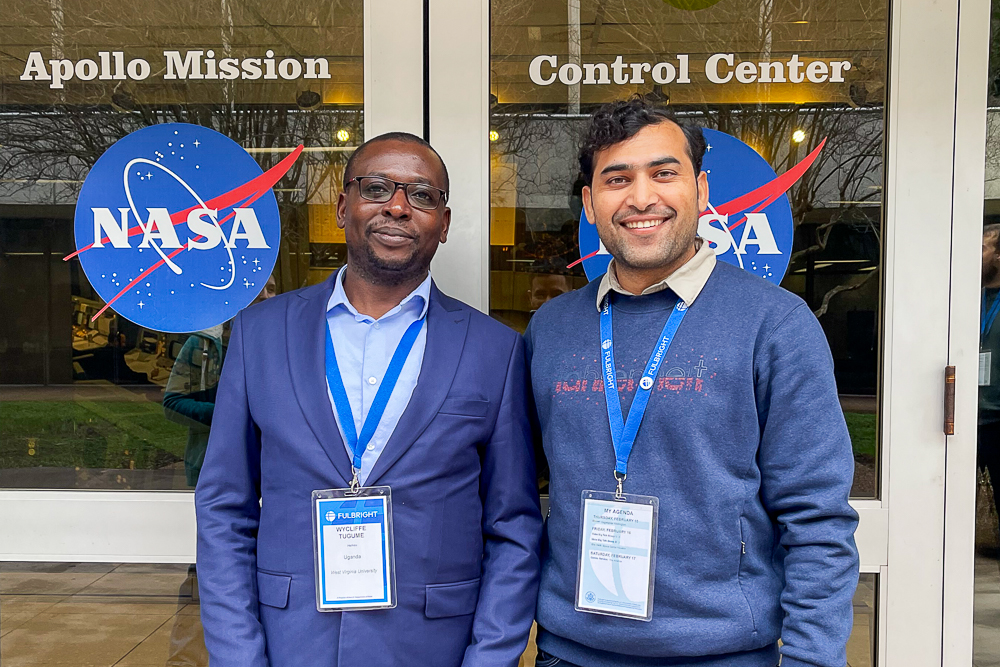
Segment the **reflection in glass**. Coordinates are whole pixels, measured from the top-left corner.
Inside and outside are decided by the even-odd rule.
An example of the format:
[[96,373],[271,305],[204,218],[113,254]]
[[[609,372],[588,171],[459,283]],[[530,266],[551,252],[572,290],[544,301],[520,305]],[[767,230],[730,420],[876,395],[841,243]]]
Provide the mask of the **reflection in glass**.
[[[228,325],[187,336],[144,329],[108,311],[95,317],[104,306],[75,260],[63,261],[74,250],[73,217],[77,194],[92,165],[117,139],[148,125],[169,122],[195,123],[218,130],[244,146],[266,171],[301,143],[307,149],[274,189],[283,228],[279,257],[273,273],[274,291],[282,292],[320,282],[346,260],[343,232],[336,227],[334,209],[347,160],[363,133],[362,0],[276,0],[265,4],[177,2],[165,4],[144,0],[124,5],[103,0],[82,0],[72,3],[26,0],[4,22],[5,47],[0,52],[0,302],[5,316],[0,320],[0,488],[188,489],[196,479],[213,409],[215,387],[228,340]],[[126,64],[141,60],[151,65],[147,77],[116,73],[117,58]],[[237,79],[223,76],[225,58],[238,64]],[[62,68],[65,81],[52,79],[52,67]],[[252,73],[254,61],[262,68],[259,77]]]
[[[888,5],[882,0],[818,3],[766,0],[738,3],[702,3],[693,11],[687,3],[615,0],[543,1],[491,0],[491,147],[490,314],[522,331],[534,310],[561,290],[580,288],[588,282],[578,261],[582,181],[575,156],[590,112],[602,103],[637,93],[667,107],[683,120],[735,136],[756,150],[780,176],[822,144],[819,160],[787,192],[795,227],[794,244],[783,286],[801,296],[818,317],[830,342],[841,400],[856,453],[855,497],[876,497],[878,492],[878,390],[883,157]],[[731,53],[734,76],[724,83],[710,82],[705,71],[718,65],[723,73]],[[811,63],[828,74],[822,83],[806,78]],[[736,78],[740,62],[747,63],[742,82]],[[843,81],[831,80],[837,68]]]
[[973,648],[973,664],[978,665],[1000,665],[1000,520],[997,509],[1000,492],[1000,322],[997,317],[1000,310],[1000,180],[1000,117],[1000,37],[997,33],[997,19],[1000,15],[1000,2],[992,2],[993,15],[987,88],[987,123],[984,214],[982,244],[982,268],[979,367],[979,389],[977,463],[978,467],[975,532],[975,570]]
[[166,667],[207,667],[208,661],[201,624],[196,570],[193,565],[81,563],[1,563],[0,573],[0,663],[31,665],[82,664],[93,665],[162,665]]

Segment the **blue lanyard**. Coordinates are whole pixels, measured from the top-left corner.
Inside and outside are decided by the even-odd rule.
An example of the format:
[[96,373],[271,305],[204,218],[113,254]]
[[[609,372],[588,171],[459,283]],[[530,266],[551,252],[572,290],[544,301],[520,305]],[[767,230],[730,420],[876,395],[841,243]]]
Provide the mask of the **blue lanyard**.
[[412,323],[404,333],[391,359],[381,385],[377,391],[362,428],[360,437],[357,432],[354,417],[337,362],[329,322],[326,326],[326,375],[343,433],[353,454],[352,464],[356,477],[362,466],[362,457],[367,445],[372,438],[383,415],[390,397],[398,381],[404,365],[423,324],[424,317]]
[[987,313],[986,296],[986,290],[982,289],[981,320],[981,336],[989,333],[995,320],[1000,312],[1000,293],[995,297],[991,306]]
[[601,343],[604,373],[605,394],[611,430],[612,442],[616,457],[616,479],[620,473],[619,488],[627,472],[627,464],[659,368],[688,309],[683,300],[679,298],[663,329],[658,343],[654,348],[640,382],[624,424],[617,385],[613,346],[612,310],[609,296],[605,301],[600,317]]

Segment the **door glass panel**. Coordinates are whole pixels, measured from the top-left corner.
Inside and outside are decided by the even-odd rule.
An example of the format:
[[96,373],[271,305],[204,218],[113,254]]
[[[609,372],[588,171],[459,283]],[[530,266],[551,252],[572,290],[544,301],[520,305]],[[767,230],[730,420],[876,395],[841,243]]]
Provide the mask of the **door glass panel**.
[[1000,2],[994,1],[992,5],[992,22],[987,90],[987,129],[982,257],[981,316],[980,331],[976,519],[975,538],[974,665],[1000,665],[1000,525],[996,500],[1000,491],[1000,322],[996,321],[995,306],[1000,308],[1000,114],[1000,37],[997,20],[1000,15]]
[[228,324],[190,335],[165,333],[136,325],[106,307],[75,260],[62,260],[75,250],[73,214],[80,187],[96,160],[118,139],[143,127],[168,122],[192,123],[218,130],[244,147],[266,172],[302,143],[306,150],[274,188],[283,230],[272,284],[254,286],[260,297],[320,282],[346,260],[344,237],[336,226],[334,208],[347,158],[363,134],[363,0],[275,0],[271,2],[111,2],[107,0],[26,0],[4,17],[0,45],[0,310],[0,488],[191,489],[198,476],[213,410],[216,386],[229,335]]
[[[768,201],[757,202],[729,217],[730,233],[714,244],[722,260],[737,263],[801,296],[820,320],[831,347],[842,405],[854,447],[856,467],[853,497],[878,497],[879,427],[878,423],[883,199],[882,195],[889,8],[885,0],[804,3],[790,0],[731,2],[664,0],[492,0],[490,109],[491,185],[490,269],[490,313],[520,331],[544,301],[587,284],[586,264],[573,264],[597,241],[580,222],[582,203],[577,151],[590,112],[602,103],[637,93],[670,109],[683,120],[729,135],[759,154],[777,176],[806,163],[805,171],[788,190],[783,214]],[[737,252],[753,245],[741,214],[762,209],[773,229],[785,229],[788,246],[756,261]],[[709,173],[710,201],[716,207],[760,185]]]

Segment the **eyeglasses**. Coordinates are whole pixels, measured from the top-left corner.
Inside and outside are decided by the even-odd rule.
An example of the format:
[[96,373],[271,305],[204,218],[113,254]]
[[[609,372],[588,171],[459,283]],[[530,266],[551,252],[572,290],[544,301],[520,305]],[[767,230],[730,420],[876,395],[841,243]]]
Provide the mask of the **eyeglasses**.
[[433,210],[439,207],[441,203],[447,201],[448,193],[438,188],[422,183],[407,183],[394,181],[387,178],[371,176],[361,176],[350,179],[346,182],[345,187],[354,182],[358,183],[360,196],[365,200],[382,203],[388,202],[393,196],[397,189],[403,188],[408,201],[413,207],[424,210]]

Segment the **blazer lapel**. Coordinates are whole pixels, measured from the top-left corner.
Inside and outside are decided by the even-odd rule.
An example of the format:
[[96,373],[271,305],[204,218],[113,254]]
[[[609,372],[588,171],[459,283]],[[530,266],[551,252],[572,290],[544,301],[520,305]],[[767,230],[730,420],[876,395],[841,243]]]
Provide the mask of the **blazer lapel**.
[[312,290],[304,290],[289,304],[286,323],[288,364],[294,393],[310,427],[346,486],[353,476],[348,456],[329,401],[325,367],[326,307],[333,289],[334,274],[326,281]]
[[408,404],[366,482],[367,487],[376,484],[385,473],[415,442],[437,414],[451,388],[463,350],[469,323],[469,314],[451,300],[444,298],[436,286],[432,284],[430,305],[427,314],[427,331],[425,352],[417,383]]

